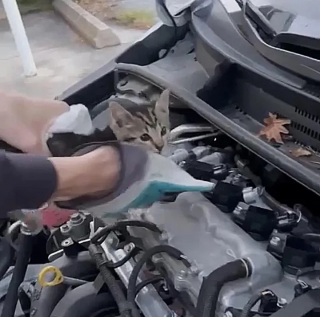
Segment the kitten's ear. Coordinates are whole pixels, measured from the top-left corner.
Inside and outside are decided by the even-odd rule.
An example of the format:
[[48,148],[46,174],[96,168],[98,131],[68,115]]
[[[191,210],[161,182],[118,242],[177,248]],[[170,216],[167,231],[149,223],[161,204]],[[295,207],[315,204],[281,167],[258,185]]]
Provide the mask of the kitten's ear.
[[119,103],[112,101],[109,105],[109,107],[111,115],[111,122],[119,126],[119,128],[121,128],[129,125],[129,126],[133,124],[134,122],[134,118],[131,114],[130,112],[129,112],[120,105]]
[[156,115],[158,111],[159,112],[168,113],[169,111],[169,103],[170,91],[167,89],[161,93],[161,94],[157,102],[156,101],[155,109]]
[[169,103],[170,91],[167,89],[161,93],[161,94],[157,102],[156,103],[154,111],[155,111],[155,114],[159,122],[161,122],[165,127],[169,128],[170,124],[169,115]]

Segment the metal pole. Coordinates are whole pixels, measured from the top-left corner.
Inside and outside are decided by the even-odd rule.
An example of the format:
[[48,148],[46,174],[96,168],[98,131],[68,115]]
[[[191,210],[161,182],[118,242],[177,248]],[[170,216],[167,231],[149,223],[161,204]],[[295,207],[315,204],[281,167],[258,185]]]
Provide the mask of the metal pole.
[[16,0],[2,0],[4,9],[15,41],[16,46],[21,58],[23,66],[25,76],[27,77],[36,76],[37,72],[36,66],[33,57],[29,43],[22,20]]

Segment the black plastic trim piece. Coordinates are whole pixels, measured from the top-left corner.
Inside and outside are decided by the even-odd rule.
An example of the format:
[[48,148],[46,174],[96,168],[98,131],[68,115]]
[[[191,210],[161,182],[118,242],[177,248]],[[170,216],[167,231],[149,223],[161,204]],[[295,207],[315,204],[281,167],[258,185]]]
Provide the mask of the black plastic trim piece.
[[311,57],[303,55],[276,47],[270,45],[263,40],[260,36],[258,32],[245,14],[243,14],[242,19],[242,26],[247,34],[250,41],[256,49],[262,55],[269,60],[279,65],[283,68],[291,71],[295,73],[316,81],[319,81],[320,77],[320,61]]
[[298,297],[286,306],[270,316],[271,317],[306,317],[319,316],[320,312],[320,289],[314,289]]
[[250,150],[254,153],[285,173],[317,194],[320,195],[320,175],[315,173],[311,170],[276,149],[266,142],[260,139],[228,118],[188,91],[149,72],[148,68],[130,64],[118,64],[116,67],[116,71],[135,74],[160,87],[163,89],[169,89],[172,95],[179,99],[196,112],[211,123],[213,124],[242,145]]

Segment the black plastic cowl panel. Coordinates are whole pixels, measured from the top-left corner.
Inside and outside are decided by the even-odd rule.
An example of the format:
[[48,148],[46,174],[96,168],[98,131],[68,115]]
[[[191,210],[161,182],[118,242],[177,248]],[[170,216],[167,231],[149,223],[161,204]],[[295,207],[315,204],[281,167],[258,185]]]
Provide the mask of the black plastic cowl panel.
[[[253,133],[257,134],[259,130],[259,124],[263,124],[263,119],[268,116],[269,112],[276,113],[281,117],[290,119],[292,123],[289,130],[295,141],[320,151],[320,89],[318,85],[310,84],[300,77],[291,74],[271,63],[260,54],[256,50],[244,37],[219,1],[214,1],[214,5],[208,6],[206,11],[202,8],[194,8],[194,14],[192,22],[195,33],[197,58],[199,62],[208,73],[212,79],[207,83],[214,85],[210,81],[220,81],[216,90],[211,89],[210,100],[204,100],[218,109],[225,107],[228,99],[233,98],[233,103],[238,110],[250,116],[252,120],[256,120],[256,128],[253,128]],[[222,65],[233,64],[232,70],[222,76],[218,74],[221,70]]]
[[[282,67],[302,76],[316,81],[320,81],[320,36],[319,32],[320,24],[320,13],[316,1],[306,1],[303,6],[311,11],[319,12],[319,19],[317,20],[307,15],[297,14],[287,11],[279,9],[275,6],[269,5],[260,6],[253,3],[257,2],[248,0],[243,7],[242,26],[246,33],[247,38],[257,50],[261,54],[266,58]],[[268,28],[269,32],[265,32]],[[293,7],[294,3],[290,5]]]
[[209,75],[213,75],[215,65],[219,63],[226,59],[236,62],[245,68],[251,69],[258,73],[275,80],[297,88],[302,88],[305,84],[305,80],[285,70],[278,67],[269,61],[258,52],[248,41],[240,31],[238,27],[231,18],[222,3],[218,0],[214,1],[210,0],[211,4],[204,8],[203,4],[198,7],[193,6],[192,21],[192,28],[194,31],[196,40],[200,39],[207,46],[211,48],[210,52],[206,52],[211,60],[213,59],[217,62],[213,65],[209,63],[201,63]]

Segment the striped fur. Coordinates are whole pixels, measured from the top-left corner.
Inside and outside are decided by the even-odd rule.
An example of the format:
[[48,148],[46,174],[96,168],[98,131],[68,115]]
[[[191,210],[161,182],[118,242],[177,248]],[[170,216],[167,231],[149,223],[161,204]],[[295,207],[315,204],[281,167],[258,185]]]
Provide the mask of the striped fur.
[[112,101],[109,106],[111,114],[111,122],[110,127],[118,140],[141,145],[155,152],[160,152],[165,144],[170,131],[169,112],[169,91],[165,90],[160,96],[154,107],[150,107],[130,112],[122,107],[119,103]]

